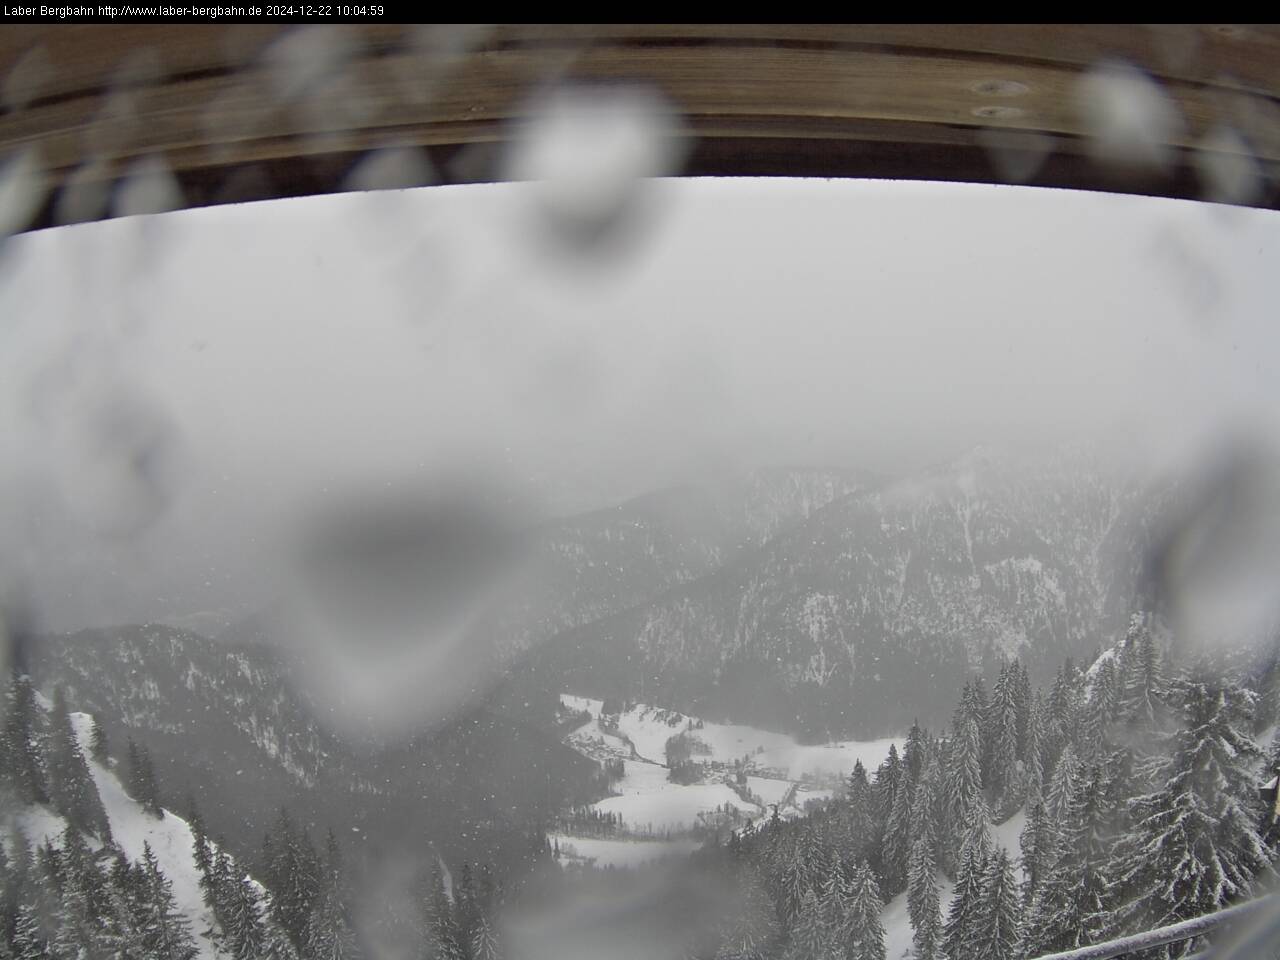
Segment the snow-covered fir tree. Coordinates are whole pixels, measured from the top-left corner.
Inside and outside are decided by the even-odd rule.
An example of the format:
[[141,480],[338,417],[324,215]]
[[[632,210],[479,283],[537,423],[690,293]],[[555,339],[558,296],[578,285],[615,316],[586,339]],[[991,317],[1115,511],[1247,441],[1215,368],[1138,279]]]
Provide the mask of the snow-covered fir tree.
[[891,744],[886,760],[879,765],[872,780],[871,791],[870,822],[871,838],[868,848],[873,869],[879,876],[884,874],[884,840],[900,780],[903,776],[903,768],[896,744]]
[[150,751],[130,738],[126,749],[127,766],[125,786],[130,796],[137,801],[153,816],[160,820],[164,815],[163,806]]
[[1061,754],[1067,745],[1079,741],[1079,718],[1080,712],[1078,700],[1080,675],[1071,658],[1067,658],[1056,675],[1047,698],[1046,722],[1044,731],[1045,739],[1044,766],[1047,773],[1055,768]]
[[917,960],[936,960],[940,953],[942,938],[942,921],[936,875],[936,863],[934,847],[926,836],[921,836],[914,844],[908,872],[908,909]]
[[939,821],[942,810],[942,796],[941,765],[936,752],[931,750],[922,772],[913,798],[910,816],[910,822],[913,856],[915,843],[923,840],[928,847],[931,859],[936,863],[938,858],[938,848],[941,829]]
[[[1267,867],[1269,856],[1259,831],[1262,820],[1254,771],[1260,752],[1248,733],[1255,695],[1202,665],[1169,684],[1169,696],[1181,724],[1171,736],[1171,754],[1156,764],[1152,777],[1159,787],[1130,801],[1133,831],[1118,848],[1110,869],[1112,894],[1119,902],[1118,917],[1121,930],[1135,931],[1195,917],[1250,894],[1257,875]],[[1182,955],[1187,945],[1169,950],[1170,955]]]
[[756,868],[743,857],[736,868],[733,906],[721,922],[717,949],[715,955],[716,960],[766,960],[774,954],[779,934],[774,908]]
[[790,929],[790,938],[784,956],[790,960],[834,960],[838,949],[828,913],[815,891],[809,890],[801,901]]
[[905,888],[907,868],[912,837],[912,782],[905,769],[898,778],[883,837],[881,864],[881,875],[886,897],[892,897]]
[[874,845],[872,817],[872,789],[862,760],[857,760],[846,782],[846,798],[843,806],[845,831],[848,855],[855,860],[871,859],[870,847]]
[[1160,649],[1143,614],[1133,614],[1125,637],[1117,714],[1131,729],[1148,730],[1156,728],[1162,718],[1163,684]]
[[1048,813],[1055,822],[1062,823],[1066,818],[1072,797],[1078,792],[1081,767],[1073,743],[1067,743],[1061,753],[1053,770],[1046,798]]
[[55,691],[54,705],[49,718],[49,730],[46,756],[48,791],[54,807],[67,821],[78,829],[92,834],[104,842],[111,842],[110,825],[97,788],[72,727],[69,710],[61,689]]
[[1039,880],[1026,914],[1023,932],[1023,948],[1030,955],[1069,949],[1104,939],[1110,931],[1110,901],[1104,872],[1111,852],[1110,813],[1105,802],[1107,786],[1101,766],[1096,763],[1071,781],[1070,787],[1062,801],[1063,811],[1059,835],[1052,841],[1056,855]]
[[272,894],[270,903],[271,919],[282,928],[299,952],[306,950],[307,930],[319,892],[319,859],[306,829],[296,827],[286,809],[281,809],[268,844],[263,847],[269,852],[271,859],[264,862],[265,882]]
[[161,871],[149,843],[144,841],[144,849],[141,865],[143,871],[141,881],[146,894],[140,940],[146,956],[159,960],[192,960],[197,954],[196,945],[185,919],[178,914],[170,881]]
[[1020,860],[1024,878],[1022,893],[1024,907],[1030,905],[1040,882],[1057,858],[1059,851],[1058,845],[1060,834],[1057,824],[1050,818],[1045,800],[1038,795],[1028,801],[1027,817],[1019,838],[1021,855]]
[[779,893],[778,904],[783,924],[790,927],[796,924],[808,896],[812,891],[812,885],[804,855],[804,851],[800,842],[789,846],[779,877]]
[[192,960],[196,954],[193,936],[186,918],[179,911],[169,882],[146,843],[141,861],[133,863],[117,848],[92,849],[83,831],[69,824],[57,840],[44,842],[35,857],[20,831],[12,835],[14,857],[0,859],[0,956],[29,958],[36,956],[68,960],[111,958],[171,960]]
[[[951,743],[945,789],[946,820],[943,833],[956,837],[963,836],[975,820],[975,813],[981,808],[985,820],[985,805],[982,798],[980,762],[982,753],[979,727],[976,719],[962,719]],[[959,860],[952,845],[944,844],[944,869],[959,870]]]
[[43,718],[37,704],[34,688],[28,676],[13,676],[8,693],[2,742],[3,762],[0,771],[19,800],[26,803],[42,803],[48,800],[46,776],[40,745],[40,731],[43,725]]
[[477,918],[476,924],[471,936],[470,947],[472,960],[501,960],[503,955],[497,932],[488,916],[482,913]]
[[[308,960],[354,960],[359,955],[348,915],[347,898],[343,877],[341,857],[336,838],[330,830],[326,844],[326,855],[320,887],[307,928],[307,948],[305,952]],[[496,934],[490,933],[496,949]]]
[[988,858],[981,882],[981,891],[976,915],[973,919],[971,939],[974,949],[970,956],[978,960],[1015,960],[1019,944],[1020,900],[1010,858],[1004,849],[996,849]]
[[14,928],[9,943],[12,957],[16,960],[45,960],[49,955],[49,945],[43,936],[33,907],[24,901],[18,905]]
[[[1019,838],[1022,855],[1021,861],[1025,874],[1028,863],[1027,856],[1028,848],[1025,835],[1028,826],[1035,817],[1037,809],[1042,818],[1047,818],[1043,759],[1045,747],[1044,734],[1044,711],[1042,699],[1036,694],[1031,705],[1026,733],[1023,778],[1025,789],[1024,807],[1027,812],[1027,824]],[[1037,838],[1032,843],[1031,851],[1035,855]],[[1038,862],[1032,860],[1033,866],[1038,866]]]
[[1120,690],[1120,674],[1114,651],[1108,651],[1094,666],[1088,685],[1088,695],[1083,705],[1082,714],[1080,756],[1085,759],[1092,760],[1101,758],[1109,751],[1108,732],[1117,715]]
[[253,882],[247,875],[239,874],[230,877],[226,900],[222,944],[223,948],[233,960],[248,960],[259,957],[265,952],[266,935],[261,897]]
[[1022,803],[1023,793],[1019,755],[1019,727],[1022,726],[1025,740],[1025,708],[1019,702],[1018,678],[1020,674],[1015,663],[1005,665],[995,685],[989,711],[988,727],[990,740],[988,749],[990,756],[988,776],[986,780],[988,803],[998,820],[1013,812]]
[[848,882],[847,889],[837,902],[844,910],[834,918],[837,955],[845,960],[885,960],[884,932],[881,920],[882,903],[876,878],[866,863],[858,864]]
[[433,869],[430,892],[426,899],[425,914],[424,960],[464,960],[466,945],[462,942],[451,899],[446,889],[441,871],[438,866]]
[[[722,938],[723,956],[846,955],[839,932],[849,914],[854,867],[865,853],[883,894],[896,882],[902,789],[909,789],[909,852],[905,868],[906,904],[917,958],[1013,958],[1069,949],[1201,913],[1249,894],[1251,882],[1270,855],[1261,832],[1267,822],[1258,806],[1259,770],[1271,774],[1248,739],[1253,693],[1213,673],[1168,683],[1143,620],[1086,676],[1065,662],[1047,697],[1024,686],[1020,664],[1007,664],[988,702],[976,682],[967,685],[948,740],[935,740],[923,729],[911,732],[911,749],[885,759],[871,785],[861,769],[849,777],[842,798],[790,822],[775,817],[734,837],[729,845],[735,862],[759,869],[763,903],[771,906],[780,945],[771,955],[760,947],[734,950]],[[994,847],[985,798],[1002,796],[1000,771],[1011,742],[1027,818],[1019,838],[1024,879],[1019,889],[1008,851]],[[938,904],[936,872],[947,855],[957,884],[944,918]],[[968,716],[987,704],[982,724]],[[964,813],[962,829],[946,825]]]
[[979,913],[982,895],[982,883],[987,861],[991,853],[991,843],[985,806],[980,795],[974,804],[957,859],[957,867],[954,893],[943,929],[943,953],[951,960],[962,960],[971,956],[976,944],[976,923]]
[[94,761],[104,766],[109,764],[109,746],[106,732],[101,722],[100,717],[94,714],[92,720],[90,743],[90,755]]
[[907,779],[914,785],[918,782],[929,752],[927,735],[916,720],[908,730],[901,759]]

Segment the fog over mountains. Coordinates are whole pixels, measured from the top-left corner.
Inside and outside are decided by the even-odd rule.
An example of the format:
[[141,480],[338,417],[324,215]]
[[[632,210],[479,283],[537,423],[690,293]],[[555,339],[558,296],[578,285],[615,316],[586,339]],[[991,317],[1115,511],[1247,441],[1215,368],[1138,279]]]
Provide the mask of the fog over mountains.
[[[579,625],[551,639],[541,653],[578,686],[602,693],[672,699],[673,704],[821,735],[874,735],[902,729],[916,715],[940,722],[931,692],[970,670],[990,669],[1001,657],[1019,656],[1035,670],[1051,669],[1064,656],[1083,657],[1123,626],[1133,608],[1146,548],[1167,497],[1085,453],[1064,454],[1047,463],[981,447],[958,460],[901,480],[847,479],[847,489],[699,576],[688,576],[652,600]],[[621,563],[620,555],[596,550],[582,559],[587,569]]]
[[606,509],[551,522],[521,535],[533,587],[478,619],[458,657],[494,663],[457,711],[373,749],[347,738],[287,650],[273,645],[271,612],[241,617],[208,637],[175,626],[116,627],[29,639],[22,652],[39,687],[63,686],[79,709],[97,711],[115,735],[129,731],[149,743],[168,779],[230,798],[225,809],[206,812],[213,825],[239,836],[290,796],[302,796],[318,823],[337,817],[376,837],[383,824],[432,820],[430,843],[468,833],[454,819],[483,825],[493,844],[528,831],[558,806],[590,791],[592,771],[555,738],[555,704],[563,691],[635,699],[822,739],[900,733],[914,718],[941,725],[966,674],[994,670],[1002,658],[1017,656],[1035,673],[1053,670],[1064,656],[1085,657],[1121,630],[1135,606],[1143,554],[1166,497],[1077,450],[1047,462],[982,447],[953,462],[899,480],[830,470],[768,469],[713,488],[685,487],[664,490]]

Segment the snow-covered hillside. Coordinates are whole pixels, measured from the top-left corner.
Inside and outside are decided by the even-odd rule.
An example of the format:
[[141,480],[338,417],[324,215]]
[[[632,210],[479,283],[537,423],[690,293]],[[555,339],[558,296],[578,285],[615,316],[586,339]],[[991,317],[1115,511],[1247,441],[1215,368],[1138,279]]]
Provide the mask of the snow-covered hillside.
[[[91,717],[83,713],[71,713],[71,720],[109,819],[114,841],[132,861],[142,859],[145,844],[149,844],[161,870],[170,881],[179,912],[186,918],[196,939],[201,960],[214,960],[218,955],[209,939],[202,935],[213,925],[213,917],[203,902],[198,882],[198,870],[194,860],[194,838],[188,823],[168,810],[160,821],[146,813],[139,804],[128,796],[115,773],[90,758]],[[44,806],[28,806],[14,814],[13,825],[24,832],[34,846],[49,841],[57,843],[66,826],[65,820]]]
[[27,666],[34,686],[49,691],[61,688],[77,709],[98,716],[110,740],[119,746],[132,735],[153,754],[158,782],[175,785],[174,797],[196,796],[209,833],[252,848],[275,821],[282,804],[300,821],[331,826],[340,837],[358,827],[361,846],[372,857],[400,855],[411,836],[419,858],[434,849],[451,862],[517,849],[527,823],[546,819],[555,808],[585,790],[593,765],[537,725],[484,708],[410,740],[373,744],[348,740],[326,723],[326,707],[307,696],[270,640],[272,623],[265,617],[220,642],[157,624],[122,626],[42,638],[32,645]]
[[606,684],[639,699],[660,697],[705,712],[727,712],[753,723],[817,735],[877,736],[919,720],[927,726],[945,725],[956,682],[972,671],[986,671],[1002,657],[1017,656],[1041,677],[1065,655],[1080,656],[1123,627],[1140,581],[1139,561],[1165,501],[1133,479],[1084,457],[1063,455],[1048,465],[1013,453],[983,450],[894,482],[840,496],[710,573],[669,590],[650,602],[556,636],[544,654],[568,687]]

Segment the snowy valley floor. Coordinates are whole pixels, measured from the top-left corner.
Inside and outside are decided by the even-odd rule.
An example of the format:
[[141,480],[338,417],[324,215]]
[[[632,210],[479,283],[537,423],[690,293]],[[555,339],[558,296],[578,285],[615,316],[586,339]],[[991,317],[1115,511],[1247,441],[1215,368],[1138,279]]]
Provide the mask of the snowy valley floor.
[[[783,817],[799,816],[807,800],[828,798],[858,760],[871,772],[883,761],[891,745],[903,746],[902,738],[801,745],[792,736],[745,725],[712,723],[671,711],[638,704],[619,714],[602,716],[603,701],[567,693],[560,698],[565,711],[586,712],[591,717],[566,735],[566,743],[596,761],[623,760],[624,776],[613,785],[616,795],[592,804],[594,810],[618,815],[624,830],[616,837],[583,837],[566,830],[553,835],[562,863],[588,862],[600,867],[631,868],[690,853],[701,843],[692,833],[727,804],[749,821],[769,816],[775,803]],[[695,757],[706,765],[702,782],[687,785],[670,782],[664,760],[667,739],[687,730],[705,745],[708,752]],[[910,955],[912,936],[904,892],[884,906],[887,960],[899,960]],[[1016,862],[1025,815],[1020,811],[992,830],[994,841],[1005,848]],[[735,761],[744,761],[747,777],[745,789],[732,787]],[[953,894],[951,883],[939,873],[939,893],[944,912]]]

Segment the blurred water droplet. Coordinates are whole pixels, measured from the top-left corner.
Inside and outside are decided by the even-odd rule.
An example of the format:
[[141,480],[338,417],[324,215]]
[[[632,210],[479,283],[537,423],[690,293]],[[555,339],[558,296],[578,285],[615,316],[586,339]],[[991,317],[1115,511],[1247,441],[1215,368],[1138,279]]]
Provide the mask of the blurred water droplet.
[[470,24],[428,24],[408,26],[406,37],[406,55],[390,59],[389,66],[394,80],[404,100],[417,104],[429,103],[435,98],[440,85],[450,73],[460,65],[464,57],[483,43],[492,32],[490,25]]
[[1053,137],[1038,131],[1025,131],[985,127],[978,131],[978,139],[1003,181],[1010,183],[1025,183],[1034,177],[1053,150],[1055,142]]
[[501,170],[506,157],[496,144],[483,142],[464,145],[453,153],[443,165],[453,183],[481,182],[492,179],[501,179]]
[[433,59],[446,59],[463,55],[481,45],[493,32],[492,24],[419,24],[408,27],[408,38],[411,49]]
[[[322,78],[309,88],[308,92],[297,101],[295,108],[306,128],[317,133],[330,132],[344,135],[348,130],[369,125],[383,107],[375,89],[366,83],[358,82],[346,73],[335,73]],[[335,146],[342,145],[341,135],[335,142]]]
[[1263,171],[1249,144],[1239,132],[1230,127],[1218,126],[1208,132],[1201,140],[1195,153],[1195,161],[1204,190],[1204,199],[1226,203],[1247,204],[1259,197],[1263,189]]
[[[1209,106],[1217,121],[1216,126],[1228,128],[1245,137],[1255,157],[1271,156],[1280,150],[1280,104],[1267,97],[1239,93],[1239,80],[1229,75],[1221,75],[1214,78],[1207,92]],[[1273,179],[1264,174],[1265,180]]]
[[0,103],[6,110],[15,111],[23,109],[42,94],[54,75],[54,69],[44,45],[37,45],[26,52],[18,59],[5,77],[0,90]]
[[263,200],[273,196],[274,188],[270,178],[265,170],[257,164],[245,166],[236,166],[214,196],[214,203],[236,203]]
[[211,98],[200,113],[201,128],[209,143],[210,160],[216,161],[234,156],[237,141],[243,138],[258,136],[268,129],[277,108],[270,97],[259,96],[257,91],[251,84],[232,84]]
[[669,104],[649,88],[623,87],[566,87],[531,105],[528,119],[515,134],[513,151],[506,160],[506,178],[536,182],[541,226],[572,249],[587,251],[603,240],[612,240],[629,229],[645,179],[676,173],[683,151],[680,126]]
[[182,192],[168,165],[161,157],[152,155],[135,162],[117,188],[113,199],[112,212],[116,216],[151,215],[179,209],[183,204]]
[[596,960],[603,957],[629,957],[665,960],[714,955],[705,949],[709,934],[730,917],[740,895],[720,877],[704,871],[692,871],[677,858],[637,873],[626,887],[598,883],[579,887],[570,897],[557,900],[538,911],[514,909],[507,915],[505,928],[512,955],[537,960]]
[[[13,639],[9,627],[9,618],[4,605],[0,605],[0,668],[4,676],[8,677],[13,649]],[[0,703],[0,722],[2,722],[6,714],[7,698],[1,698]]]
[[1170,289],[1179,291],[1180,304],[1185,307],[1189,318],[1201,323],[1210,323],[1214,318],[1214,311],[1223,296],[1224,283],[1217,268],[1201,248],[1197,239],[1188,237],[1183,231],[1167,227],[1157,232],[1153,245],[1153,255],[1167,277]]
[[54,221],[57,226],[98,220],[105,213],[109,204],[111,189],[110,169],[101,160],[90,160],[75,170],[64,182],[55,203]]
[[338,72],[353,53],[353,41],[348,28],[316,25],[293,29],[267,48],[263,55],[263,63],[267,70],[269,80],[279,100],[288,101],[304,96]]
[[174,430],[155,406],[130,391],[114,388],[91,389],[68,406],[55,474],[63,501],[80,521],[103,536],[130,536],[149,526],[165,511],[173,493],[176,463]]
[[469,491],[426,503],[380,499],[356,501],[310,521],[299,532],[295,568],[296,581],[282,638],[285,651],[295,653],[297,671],[310,694],[334,708],[328,715],[346,736],[396,737],[420,732],[484,692],[500,676],[501,665],[490,641],[473,629],[518,564],[514,524],[502,507]]
[[446,311],[453,305],[461,294],[463,276],[458,265],[458,255],[446,237],[433,234],[421,234],[409,242],[386,246],[386,251],[380,260],[386,266],[381,273],[386,279],[386,289],[395,297],[400,314],[408,323],[429,326],[433,333],[425,342],[424,351],[428,353],[437,346]]
[[1163,68],[1164,72],[1177,74],[1194,69],[1198,70],[1202,54],[1203,41],[1200,26],[1192,24],[1155,24],[1148,27],[1158,63],[1153,63],[1153,67]]
[[1156,81],[1139,68],[1124,62],[1110,61],[1097,64],[1079,80],[1076,90],[1076,102],[1084,127],[1090,136],[1089,148],[1098,162],[1115,166],[1164,169],[1169,165],[1172,155],[1171,141],[1183,131],[1183,121],[1179,111]]
[[156,84],[163,79],[164,73],[159,55],[153,45],[135,47],[123,58],[114,70],[111,83],[114,87],[122,89],[138,88]]
[[435,178],[431,164],[424,151],[418,147],[407,146],[380,149],[366,154],[350,172],[344,180],[344,189],[356,191],[398,190],[424,186],[434,182]]
[[[35,622],[26,592],[18,586],[22,581],[20,574],[10,579],[0,579],[0,669],[5,677],[10,676],[10,670],[20,674],[27,670],[29,645],[36,631]],[[4,721],[8,704],[8,697],[0,697],[0,724]]]
[[1254,445],[1237,447],[1207,461],[1199,478],[1191,482],[1183,509],[1170,524],[1152,557],[1157,595],[1170,612],[1176,634],[1187,643],[1224,650],[1261,639],[1280,626],[1280,601],[1274,588],[1280,577],[1280,513],[1275,508],[1276,491],[1280,489],[1280,459]]
[[87,152],[100,155],[114,155],[129,151],[141,137],[142,127],[137,108],[135,93],[128,89],[112,89],[84,133]]
[[47,182],[40,168],[37,147],[30,146],[0,163],[0,239],[28,227],[43,203],[47,192]]
[[1273,896],[1270,904],[1262,905],[1250,916],[1224,929],[1215,938],[1214,948],[1207,953],[1214,960],[1250,960],[1274,952],[1275,945],[1280,941],[1280,899]]

